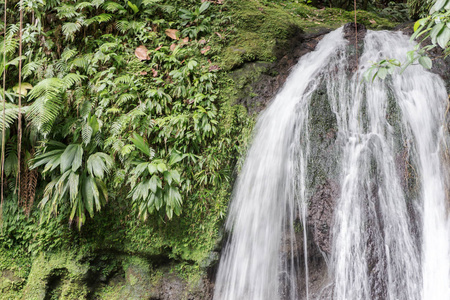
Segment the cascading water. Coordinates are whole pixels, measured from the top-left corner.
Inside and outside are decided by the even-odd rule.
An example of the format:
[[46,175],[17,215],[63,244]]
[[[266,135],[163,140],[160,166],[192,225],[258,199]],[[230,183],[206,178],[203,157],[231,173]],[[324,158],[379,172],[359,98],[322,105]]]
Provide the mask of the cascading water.
[[[368,32],[364,40],[364,50],[360,58],[358,71],[350,70],[348,41],[344,39],[341,28],[324,37],[315,50],[301,59],[272,103],[259,117],[253,142],[235,187],[226,227],[230,232],[230,238],[223,252],[216,281],[214,300],[334,299],[339,300],[382,299],[403,300],[423,299],[428,300],[450,299],[450,233],[447,211],[441,145],[448,135],[443,129],[447,93],[441,79],[418,66],[411,66],[402,74],[395,74],[383,81],[377,79],[371,83],[363,82],[362,75],[372,62],[387,57],[405,61],[407,52],[414,46],[401,33],[381,32]],[[340,194],[335,198],[334,223],[331,229],[332,249],[324,255],[328,264],[328,293],[310,293],[308,289],[307,233],[308,204],[319,182],[325,181],[336,181]],[[334,158],[328,169],[318,173],[317,149],[322,149],[314,144],[323,137],[315,138],[316,114],[311,112],[319,101],[327,104],[332,116],[335,135],[333,151],[324,155]],[[299,238],[298,231],[303,231],[303,237]]]

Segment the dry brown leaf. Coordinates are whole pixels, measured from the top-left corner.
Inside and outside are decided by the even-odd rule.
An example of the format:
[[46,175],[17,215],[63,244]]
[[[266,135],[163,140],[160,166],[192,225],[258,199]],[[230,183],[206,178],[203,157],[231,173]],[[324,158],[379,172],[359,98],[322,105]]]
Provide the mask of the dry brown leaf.
[[180,38],[177,35],[179,31],[175,29],[166,29],[165,32],[167,36],[175,40],[177,40]]
[[210,73],[211,71],[215,71],[220,70],[220,67],[216,65],[211,65],[209,68]]
[[376,21],[372,19],[368,21],[372,24],[376,24]]
[[202,54],[204,54],[211,49],[211,46],[206,46],[208,47],[203,48],[201,51]]
[[187,44],[189,41],[189,37],[185,37],[187,38],[182,39],[182,43],[180,44]]
[[177,44],[173,43],[172,45],[171,43],[170,50],[173,51],[174,51],[177,46]]
[[222,35],[220,33],[216,32],[214,33],[221,39],[223,39]]
[[152,68],[152,73],[153,77],[157,77],[158,75],[158,71]]
[[206,44],[206,40],[205,39],[201,39],[198,43],[204,45],[202,44]]
[[162,45],[160,45],[154,50],[156,51],[160,50],[162,47]]
[[144,45],[140,45],[142,46],[137,47],[135,51],[136,58],[137,56],[141,61],[145,60],[149,60],[150,58],[148,54],[148,50]]
[[142,75],[146,75],[149,74],[145,71],[141,71],[140,74]]

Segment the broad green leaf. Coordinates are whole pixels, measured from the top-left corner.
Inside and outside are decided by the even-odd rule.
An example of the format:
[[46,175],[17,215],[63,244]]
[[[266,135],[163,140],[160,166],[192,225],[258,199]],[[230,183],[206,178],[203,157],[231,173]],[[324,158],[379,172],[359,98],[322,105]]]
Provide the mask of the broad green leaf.
[[415,57],[415,51],[413,50],[409,51],[407,53],[407,58],[410,63],[412,63],[414,61]]
[[425,56],[421,56],[419,59],[419,63],[425,68],[427,69],[431,69],[432,65],[432,61],[429,57]]
[[413,32],[417,31],[417,30],[421,25],[420,21],[422,20],[419,20],[415,22],[413,30],[415,31]]
[[440,33],[437,38],[437,42],[440,47],[444,49],[445,49],[450,39],[450,29],[445,26],[444,26],[442,31]]
[[210,4],[210,2],[206,1],[204,2],[203,2],[199,9],[199,13],[201,14],[209,8]]
[[172,183],[172,177],[170,173],[171,172],[166,171],[163,173],[164,179],[169,185]]
[[105,204],[108,200],[108,192],[106,184],[101,179],[95,178],[95,181],[99,190],[101,198],[105,200]]
[[158,182],[159,178],[155,175],[153,175],[149,181],[149,187],[152,192],[152,193],[156,193],[158,188]]
[[162,162],[158,164],[157,167],[158,171],[162,173],[166,171],[167,171],[167,167],[165,163]]
[[68,179],[69,189],[70,199],[73,206],[73,204],[74,200],[78,197],[79,179],[79,175],[73,172],[71,172]]
[[61,161],[60,165],[61,173],[63,173],[69,169],[71,167],[74,172],[81,166],[83,151],[82,146],[79,144],[70,144],[65,150],[61,156]]
[[109,172],[113,165],[113,161],[111,157],[107,154],[102,152],[97,152],[89,156],[86,166],[89,174],[98,178],[103,178],[105,174]]
[[19,84],[13,87],[13,91],[18,94],[22,94],[20,95],[25,96],[28,94],[28,90],[30,90],[34,87],[31,84],[26,82],[22,82],[19,90]]
[[437,0],[433,6],[430,11],[430,14],[434,14],[432,13],[437,12],[441,10],[446,4],[448,0]]
[[378,74],[377,74],[380,79],[384,80],[386,77],[388,73],[387,69],[384,67],[380,67],[378,71]]
[[64,151],[64,149],[56,149],[58,150],[54,150],[47,152],[44,153],[35,157],[32,162],[33,162],[32,166],[30,167],[33,169],[48,163],[50,161],[54,160],[56,156],[57,157],[60,157]]
[[93,182],[91,176],[89,176],[84,178],[83,191],[84,208],[86,209],[91,216],[93,216],[94,212],[94,198],[92,186]]
[[129,7],[133,10],[134,13],[138,13],[139,12],[139,8],[134,4],[129,1],[127,3]]
[[145,171],[143,170],[147,170],[147,168],[148,168],[150,164],[146,162],[138,164],[135,168],[134,168],[132,172],[134,172],[132,173],[138,177],[142,175],[141,174]]
[[170,154],[169,165],[171,166],[177,163],[183,159],[188,155],[186,154],[182,155],[177,151],[172,151],[171,156]]
[[176,184],[179,184],[180,182],[180,175],[177,170],[171,170],[170,173],[172,178]]
[[436,44],[436,41],[439,34],[440,34],[443,29],[445,24],[444,23],[440,23],[440,24],[435,25],[431,31],[430,34],[431,39],[433,44]]
[[156,171],[157,173],[157,166],[155,164],[149,163],[148,166],[148,170],[150,174],[151,175],[155,173]]
[[136,133],[133,133],[133,138],[132,136],[131,140],[136,147],[143,153],[150,157],[151,158],[153,158],[154,154],[154,152],[144,140],[143,138]]

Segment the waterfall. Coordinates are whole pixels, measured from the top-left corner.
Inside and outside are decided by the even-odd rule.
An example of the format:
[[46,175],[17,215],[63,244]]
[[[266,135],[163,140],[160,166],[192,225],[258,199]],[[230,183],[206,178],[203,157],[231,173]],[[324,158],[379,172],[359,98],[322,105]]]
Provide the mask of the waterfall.
[[[269,107],[259,116],[252,143],[235,186],[226,224],[230,237],[223,251],[216,280],[214,300],[334,299],[339,300],[381,299],[406,300],[422,299],[429,300],[450,299],[450,230],[447,212],[445,170],[442,156],[448,134],[444,128],[447,93],[443,82],[438,76],[426,71],[420,66],[410,66],[403,74],[394,74],[383,81],[378,79],[369,83],[363,82],[363,74],[372,63],[386,57],[406,61],[406,53],[415,46],[401,33],[368,31],[364,39],[364,47],[356,71],[349,62],[354,56],[341,28],[325,36],[318,44],[316,50],[302,57]],[[332,180],[339,188],[334,201],[333,218],[329,235],[332,242],[329,251],[322,251],[328,267],[327,288],[329,293],[314,293],[309,290],[308,252],[308,224],[309,206],[319,186]],[[332,146],[327,148],[319,145],[325,139],[324,135],[333,135]],[[330,112],[326,122],[318,121],[326,113],[319,111],[320,107],[327,107]],[[330,126],[326,133],[317,133],[317,126]]]

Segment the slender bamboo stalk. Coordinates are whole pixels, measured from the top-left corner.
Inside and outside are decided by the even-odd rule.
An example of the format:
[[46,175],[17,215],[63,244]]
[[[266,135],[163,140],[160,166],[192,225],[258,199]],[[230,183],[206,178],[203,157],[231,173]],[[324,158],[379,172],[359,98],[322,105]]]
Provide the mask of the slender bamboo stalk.
[[1,160],[1,192],[0,215],[0,220],[2,220],[3,211],[4,193],[4,177],[5,155],[5,150],[6,138],[5,134],[6,128],[6,118],[5,114],[6,108],[5,89],[6,83],[6,28],[7,21],[6,16],[7,4],[7,0],[5,0],[4,5],[4,27],[3,60],[3,89],[2,93],[3,99],[3,109],[2,118],[3,122],[2,131],[2,137]]
[[19,89],[18,108],[18,149],[17,153],[18,157],[18,172],[16,180],[16,186],[18,190],[18,202],[20,206],[21,200],[21,191],[20,187],[21,181],[20,182],[21,170],[21,155],[22,133],[22,121],[21,106],[22,94],[21,85],[22,81],[21,77],[22,67],[22,42],[23,20],[23,0],[20,0],[20,17],[19,24],[20,22],[19,37],[19,80],[18,85]]

